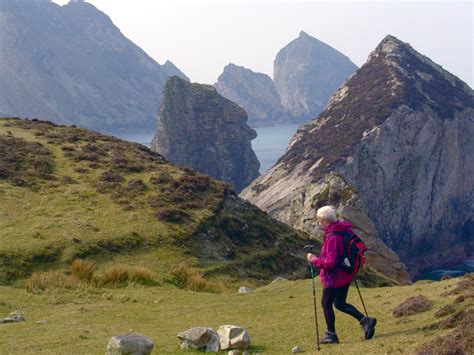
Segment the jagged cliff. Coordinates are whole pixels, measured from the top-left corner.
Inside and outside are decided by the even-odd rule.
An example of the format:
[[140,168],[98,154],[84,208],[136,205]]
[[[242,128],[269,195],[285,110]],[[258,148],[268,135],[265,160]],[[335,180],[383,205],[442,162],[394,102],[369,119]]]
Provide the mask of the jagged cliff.
[[218,94],[215,88],[211,86],[188,82],[175,76],[169,78],[166,83],[160,108],[158,118],[157,132],[152,143],[152,149],[161,154],[173,163],[185,166],[232,184],[236,191],[240,191],[247,186],[257,177],[260,164],[251,146],[251,140],[256,137],[256,132],[247,125],[247,114],[240,106]]
[[283,105],[290,114],[301,121],[306,121],[315,117],[324,109],[334,91],[357,69],[356,65],[347,57],[335,49],[302,31],[298,37],[278,52],[274,64],[274,73],[273,78]]
[[87,2],[73,2],[60,6],[51,1],[15,0],[0,0],[0,113],[17,116],[47,118],[55,122],[73,124],[104,131],[114,132],[122,130],[133,131],[154,130],[156,114],[166,78],[171,75],[185,76],[170,61],[161,66],[121,33],[108,16]]
[[342,85],[334,95],[325,111],[316,119],[299,129],[282,157],[273,168],[242,192],[242,196],[279,219],[301,229],[314,232],[313,218],[316,206],[330,203],[336,205],[341,215],[350,218],[356,213],[367,221],[361,224],[360,229],[369,227],[372,235],[378,234],[379,241],[395,251],[414,277],[423,269],[448,265],[465,259],[474,248],[474,162],[471,157],[474,151],[474,115],[473,92],[469,86],[403,42],[392,36],[387,36],[369,57],[367,63]]
[[288,114],[280,103],[281,99],[271,78],[263,73],[256,73],[249,69],[231,63],[226,66],[214,86],[221,95],[238,104],[247,112],[249,119],[249,125],[254,126],[260,126],[271,125],[279,123],[287,123],[292,121],[292,117]]

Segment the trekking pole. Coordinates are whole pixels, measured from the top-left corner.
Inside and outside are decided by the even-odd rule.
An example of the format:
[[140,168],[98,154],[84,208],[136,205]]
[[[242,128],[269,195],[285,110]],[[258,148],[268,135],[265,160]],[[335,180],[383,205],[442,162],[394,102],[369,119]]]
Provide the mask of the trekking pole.
[[[320,351],[319,332],[318,319],[317,314],[316,293],[315,289],[314,272],[314,266],[312,262],[310,262],[310,266],[312,281],[313,302],[314,306],[315,320],[317,346],[317,350]],[[308,245],[304,247],[305,251],[309,253],[313,253],[313,250],[314,246],[312,245]]]
[[359,294],[366,316],[368,317],[368,313],[360,291],[359,288],[356,278],[354,276],[354,281],[356,285],[357,290]]

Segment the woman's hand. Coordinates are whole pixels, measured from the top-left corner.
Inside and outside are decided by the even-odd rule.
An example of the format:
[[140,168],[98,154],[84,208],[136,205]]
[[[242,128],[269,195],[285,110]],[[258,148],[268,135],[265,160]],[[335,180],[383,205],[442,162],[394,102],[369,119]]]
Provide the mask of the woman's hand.
[[307,260],[310,262],[314,262],[315,259],[316,261],[316,256],[314,254],[310,253],[308,253],[307,256]]

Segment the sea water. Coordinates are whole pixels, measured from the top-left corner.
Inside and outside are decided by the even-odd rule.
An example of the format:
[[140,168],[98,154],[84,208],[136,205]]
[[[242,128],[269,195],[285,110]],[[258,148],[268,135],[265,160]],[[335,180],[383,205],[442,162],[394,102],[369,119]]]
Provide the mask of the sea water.
[[455,277],[465,275],[463,274],[474,272],[474,258],[470,258],[460,264],[447,268],[440,269],[428,270],[421,272],[419,279],[436,280],[440,280],[444,276],[448,276]]
[[[252,142],[252,147],[260,163],[260,172],[262,173],[275,164],[279,158],[283,155],[289,142],[295,133],[299,126],[298,124],[282,124],[273,126],[255,128],[258,136]],[[143,132],[141,133],[120,133],[115,135],[118,137],[125,140],[142,144],[149,147],[153,138],[154,132]]]

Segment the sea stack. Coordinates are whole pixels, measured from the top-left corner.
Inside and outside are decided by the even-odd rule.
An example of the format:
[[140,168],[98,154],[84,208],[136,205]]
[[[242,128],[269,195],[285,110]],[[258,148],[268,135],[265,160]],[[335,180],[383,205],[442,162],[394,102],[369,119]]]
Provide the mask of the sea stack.
[[231,63],[225,67],[217,82],[214,86],[221,95],[233,101],[245,109],[249,117],[249,125],[256,127],[261,126],[268,126],[280,123],[289,123],[293,121],[292,117],[285,110],[281,103],[281,99],[271,78],[267,74],[253,72],[252,70]]
[[230,183],[236,191],[240,191],[251,183],[259,174],[259,162],[251,146],[251,140],[256,137],[256,132],[247,125],[247,114],[240,106],[218,94],[215,88],[211,86],[188,82],[174,75],[166,81],[158,117],[157,132],[152,142],[152,149],[160,154],[173,163],[191,168],[220,180]]
[[[275,165],[243,192],[242,196],[280,220],[311,233],[318,232],[314,221],[315,208],[327,204],[337,205],[340,216],[356,221],[361,233],[374,235],[395,252],[408,267],[410,274],[416,278],[421,270],[445,266],[464,261],[474,249],[474,162],[472,158],[474,150],[474,97],[472,89],[465,83],[413,49],[410,45],[388,35],[370,55],[367,62],[334,94],[327,108],[319,117],[300,128],[291,141],[286,152]],[[404,270],[393,270],[393,278]]]
[[279,51],[274,62],[274,72],[273,79],[283,105],[290,114],[301,122],[311,120],[323,111],[331,96],[348,77],[357,70],[357,66],[346,56],[330,46],[302,31],[298,37]]

